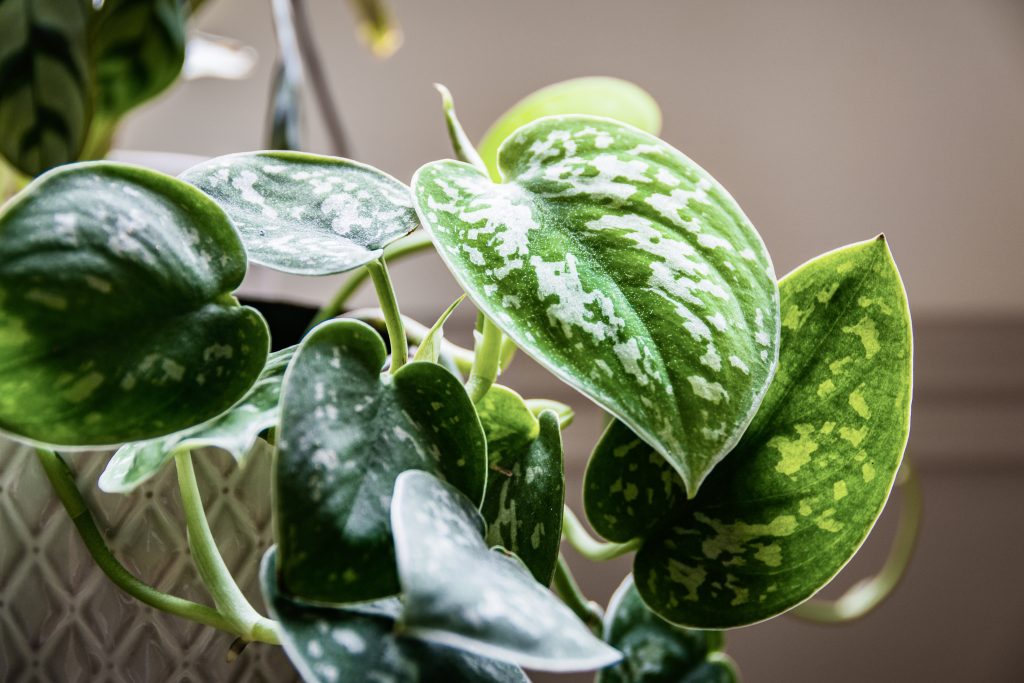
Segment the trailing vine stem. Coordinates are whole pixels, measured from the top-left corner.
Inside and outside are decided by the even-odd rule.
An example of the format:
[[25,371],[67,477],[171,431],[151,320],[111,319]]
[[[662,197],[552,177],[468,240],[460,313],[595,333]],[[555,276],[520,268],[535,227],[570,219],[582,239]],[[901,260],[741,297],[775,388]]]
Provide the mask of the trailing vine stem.
[[[347,302],[370,276],[367,268],[363,267],[356,270],[345,280],[332,299],[318,311],[309,326],[311,328],[322,322],[341,314]],[[422,230],[418,230],[387,246],[384,250],[384,260],[392,262],[396,259],[425,250],[433,246],[430,235]]]
[[641,539],[634,539],[625,543],[616,543],[602,542],[595,539],[588,533],[571,509],[566,504],[563,511],[562,533],[565,538],[576,551],[588,559],[595,561],[605,561],[613,559],[637,550],[640,545]]
[[[121,564],[107,545],[88,507],[75,482],[74,474],[60,455],[53,451],[45,449],[37,449],[37,456],[55,493],[74,524],[86,548],[99,567],[112,582],[132,597],[158,610],[228,632],[240,637],[247,635],[236,631],[230,621],[214,608],[161,592],[138,579]],[[273,644],[280,644],[276,632],[269,620],[266,624],[254,630],[250,637],[258,641]]]
[[496,380],[500,369],[504,333],[488,318],[482,315],[483,319],[482,331],[476,341],[474,349],[474,361],[466,385],[466,389],[472,402],[476,403],[481,400]]
[[568,607],[597,635],[601,634],[603,619],[603,611],[597,603],[586,598],[575,579],[563,555],[559,553],[553,580],[554,589]]
[[879,573],[854,585],[843,595],[834,601],[822,600],[810,600],[793,608],[788,614],[810,622],[826,624],[840,624],[860,619],[878,607],[892,592],[904,576],[914,551],[923,513],[923,497],[919,481],[908,460],[904,459],[900,472],[899,485],[903,494],[900,509],[900,519],[889,555]]
[[389,275],[383,255],[379,260],[370,262],[366,266],[374,285],[378,299],[384,318],[391,350],[391,359],[390,372],[394,373],[408,361],[408,341],[393,285]]
[[258,629],[262,635],[275,634],[273,622],[261,616],[249,603],[238,586],[220,554],[206,517],[193,466],[191,452],[186,448],[175,453],[175,461],[188,534],[188,542],[196,569],[220,613],[232,626],[232,630],[245,640],[257,640],[254,634]]

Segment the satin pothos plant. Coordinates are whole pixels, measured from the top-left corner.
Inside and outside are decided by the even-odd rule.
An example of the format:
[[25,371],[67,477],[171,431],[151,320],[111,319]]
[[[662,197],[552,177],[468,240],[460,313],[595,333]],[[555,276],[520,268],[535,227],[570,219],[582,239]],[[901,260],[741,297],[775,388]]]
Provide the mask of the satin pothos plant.
[[[730,681],[738,674],[722,647],[722,631],[793,612],[822,621],[859,616],[885,596],[907,561],[905,539],[882,574],[836,603],[810,600],[855,554],[883,509],[898,473],[908,434],[913,358],[906,296],[886,241],[879,236],[825,253],[778,281],[764,243],[733,197],[700,166],[656,136],[660,113],[647,94],[619,80],[585,79],[548,88],[523,101],[494,126],[476,153],[444,92],[447,121],[458,159],[427,163],[405,184],[381,171],[349,160],[291,152],[254,152],[215,158],[176,177],[104,161],[63,166],[41,175],[0,212],[0,429],[38,447],[39,458],[92,554],[115,582],[146,604],[235,634],[235,651],[248,642],[280,643],[306,681],[522,681],[531,670],[597,670],[599,681]],[[177,469],[192,555],[213,604],[200,604],[160,593],[129,574],[106,547],[61,454],[119,445],[98,484],[104,491],[129,493],[172,461]],[[247,603],[221,558],[203,511],[193,467],[193,451],[210,446],[231,452],[241,465],[260,439],[272,443],[275,544],[263,559],[261,576],[268,617]],[[562,431],[572,419],[571,407],[522,396],[496,381],[519,348],[608,414],[587,469],[583,504],[597,541],[566,507]],[[260,314],[233,298],[249,262],[307,276],[354,272],[298,345],[268,355],[269,331]],[[461,348],[442,338],[454,302],[430,328],[401,316],[385,262],[434,247],[479,313],[474,349]],[[582,596],[559,549],[563,540],[594,561],[635,552],[634,566],[605,611]],[[344,312],[346,299],[367,276],[376,288],[380,309]]]

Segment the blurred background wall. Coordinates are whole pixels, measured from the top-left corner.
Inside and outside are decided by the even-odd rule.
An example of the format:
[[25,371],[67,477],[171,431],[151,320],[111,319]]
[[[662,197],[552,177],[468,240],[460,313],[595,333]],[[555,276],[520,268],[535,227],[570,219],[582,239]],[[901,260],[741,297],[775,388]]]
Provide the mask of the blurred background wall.
[[[1007,0],[967,0],[712,2],[707,0],[557,1],[394,0],[407,41],[390,61],[377,61],[356,41],[349,7],[337,0],[309,0],[319,41],[356,159],[379,166],[406,181],[423,162],[451,156],[432,82],[444,82],[455,95],[461,121],[475,138],[514,101],[542,85],[580,75],[612,75],[635,81],[653,93],[665,112],[663,136],[705,167],[730,190],[762,233],[780,275],[820,252],[885,231],[908,286],[917,337],[915,413],[910,451],[923,479],[927,509],[918,553],[907,580],[887,604],[859,624],[824,629],[785,618],[730,633],[728,646],[749,681],[1024,681],[1017,647],[1024,632],[1024,445],[1024,187],[1024,3]],[[119,141],[119,147],[210,155],[263,148],[266,105],[274,53],[269,3],[250,0],[210,0],[198,23],[204,30],[237,38],[257,48],[261,58],[251,79],[241,82],[197,81],[180,85],[130,119]],[[567,435],[570,502],[578,507],[579,477],[600,425],[598,412],[520,357],[508,382],[528,393],[570,400],[581,417]],[[433,256],[419,256],[394,267],[402,310],[428,323],[459,293],[454,283]],[[338,285],[338,278],[310,280],[254,270],[245,291],[269,298],[320,302]],[[885,552],[894,509],[837,584],[846,585],[878,566]],[[630,565],[621,562],[607,566],[576,564],[586,590],[603,601]],[[308,151],[328,150],[322,124],[309,106],[306,121]],[[473,313],[464,305],[459,320],[465,328]]]

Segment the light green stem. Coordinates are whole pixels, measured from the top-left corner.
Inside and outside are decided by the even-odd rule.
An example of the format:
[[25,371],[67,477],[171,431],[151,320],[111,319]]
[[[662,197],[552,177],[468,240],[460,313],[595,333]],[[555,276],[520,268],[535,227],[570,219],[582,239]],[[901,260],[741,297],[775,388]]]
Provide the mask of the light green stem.
[[[214,608],[164,593],[155,589],[136,578],[120,563],[106,544],[84,500],[75,483],[74,475],[64,460],[55,452],[38,448],[37,455],[58,498],[68,513],[89,553],[100,568],[112,582],[132,597],[158,610],[240,636],[245,635],[235,630],[232,623]],[[278,644],[278,638],[270,622],[265,626],[253,631],[253,639],[263,642]]]
[[585,597],[577,584],[563,555],[559,554],[553,581],[555,591],[569,608],[595,633],[600,635],[602,627],[603,614],[599,605]]
[[836,601],[810,600],[794,608],[788,613],[799,618],[817,623],[834,624],[846,623],[863,617],[872,611],[890,595],[905,574],[914,550],[923,512],[923,500],[919,482],[908,461],[904,460],[901,470],[902,480],[900,484],[903,495],[900,520],[890,554],[879,573],[873,577],[857,583]]
[[594,561],[605,561],[613,559],[637,550],[640,545],[640,539],[634,539],[625,543],[609,543],[599,541],[590,536],[577,517],[568,506],[564,506],[562,531],[563,535],[573,548],[583,556]]
[[[312,327],[324,321],[337,316],[342,313],[347,302],[370,276],[369,271],[365,267],[354,271],[342,285],[331,300],[319,310],[310,325]],[[414,254],[432,247],[430,235],[423,230],[419,230],[387,246],[384,251],[384,259],[390,262],[408,255]]]
[[218,610],[231,626],[230,630],[247,640],[258,640],[256,630],[262,635],[274,634],[272,623],[260,615],[249,603],[235,582],[217,547],[205,514],[189,450],[184,448],[175,454],[175,460],[188,533],[188,541],[194,562],[200,577],[210,593]]
[[391,365],[390,370],[392,374],[408,362],[408,343],[394,288],[387,269],[386,263],[383,256],[380,260],[369,262],[366,267],[374,284],[378,300],[383,314],[391,348]]
[[499,328],[488,318],[484,317],[482,331],[475,346],[474,360],[466,386],[467,392],[474,403],[482,399],[497,378],[501,360],[502,351],[503,335]]

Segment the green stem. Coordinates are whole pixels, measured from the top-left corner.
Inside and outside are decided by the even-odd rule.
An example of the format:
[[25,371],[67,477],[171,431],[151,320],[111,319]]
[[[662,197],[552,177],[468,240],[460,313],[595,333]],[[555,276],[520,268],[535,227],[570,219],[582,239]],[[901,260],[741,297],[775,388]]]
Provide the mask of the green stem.
[[[352,273],[350,277],[345,281],[330,301],[320,309],[310,324],[310,328],[326,320],[340,315],[349,299],[355,294],[370,275],[366,268],[360,268]],[[433,246],[429,234],[422,230],[419,230],[387,246],[384,251],[384,257],[386,261],[390,262],[408,255],[414,254]]]
[[475,346],[474,360],[466,386],[467,391],[471,399],[475,403],[482,399],[497,378],[501,360],[503,340],[503,335],[499,328],[488,318],[484,317],[482,332]]
[[258,639],[255,632],[259,630],[261,635],[274,634],[272,623],[260,615],[249,603],[235,582],[218,549],[205,514],[189,450],[184,448],[175,454],[175,460],[188,533],[188,541],[198,573],[209,591],[218,610],[231,625],[231,631],[248,640]]
[[640,545],[641,539],[634,539],[625,543],[611,543],[599,541],[590,536],[577,517],[568,506],[564,506],[562,531],[563,535],[573,548],[583,556],[594,561],[605,561],[613,559],[637,550]]
[[555,591],[569,608],[595,633],[600,635],[602,627],[603,615],[601,608],[597,603],[588,600],[581,591],[563,555],[559,554],[553,581]]
[[369,262],[366,267],[374,284],[380,306],[384,317],[391,348],[391,373],[395,372],[408,361],[408,343],[394,288],[387,269],[385,260],[382,256],[380,260]]
[[[74,475],[64,460],[55,452],[43,449],[37,449],[38,458],[58,498],[68,513],[89,553],[106,576],[116,585],[134,598],[158,610],[241,636],[233,627],[230,621],[213,608],[158,591],[135,577],[120,563],[106,544],[84,500],[75,483]],[[278,640],[274,629],[269,625],[252,634],[256,640],[276,644]]]
[[829,624],[846,623],[863,617],[872,611],[890,595],[905,574],[914,550],[923,512],[923,500],[919,482],[909,462],[905,460],[901,469],[902,480],[900,484],[903,495],[900,520],[889,556],[878,574],[854,585],[842,596],[834,601],[820,600],[810,600],[790,610],[789,614],[811,622]]

